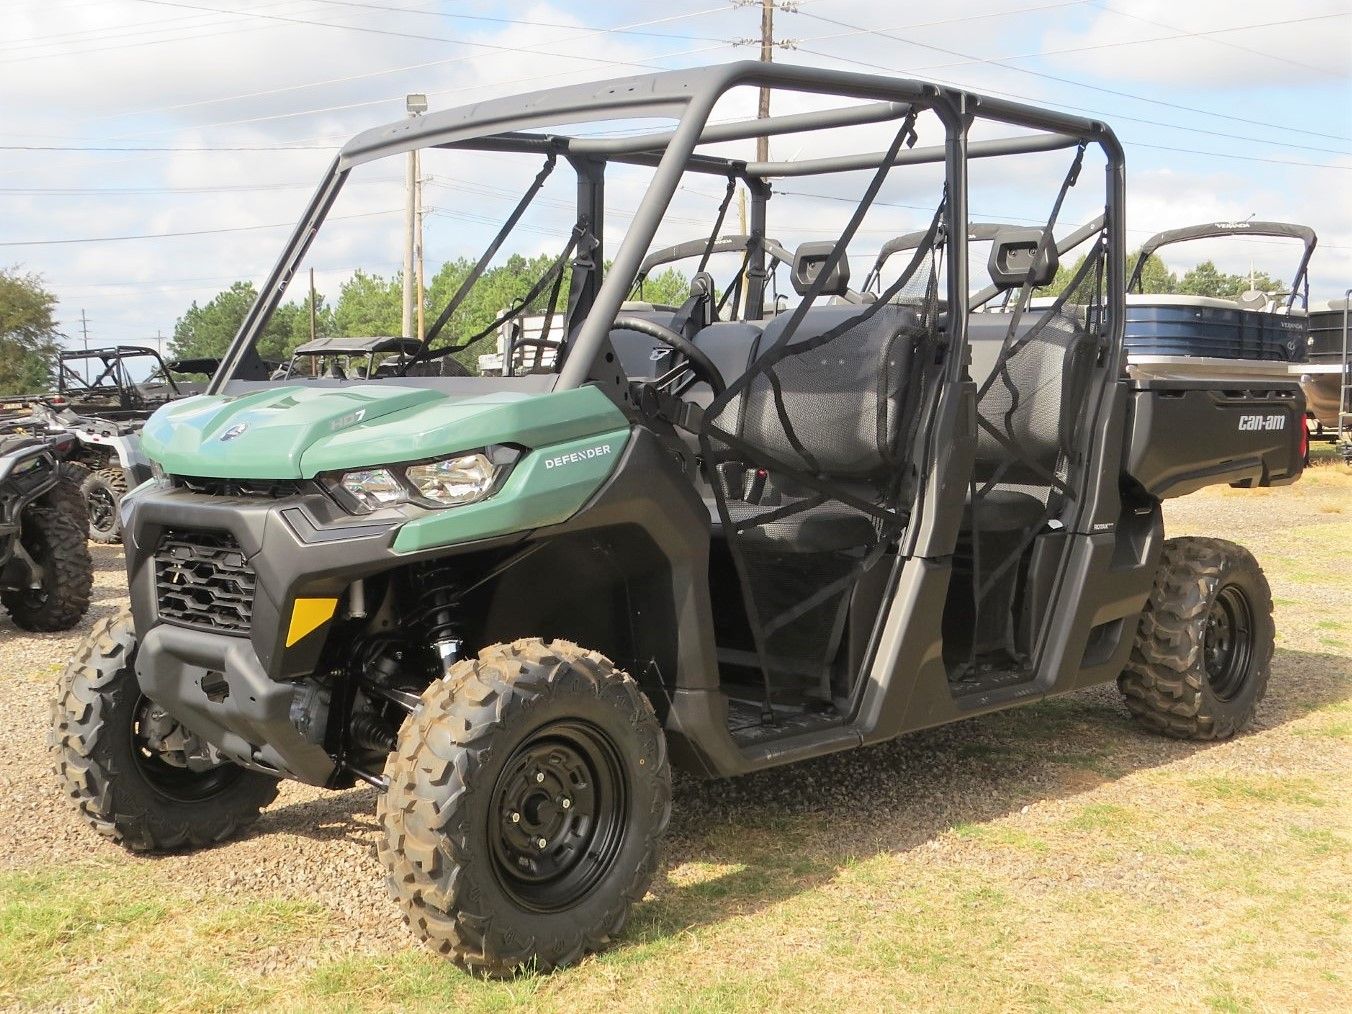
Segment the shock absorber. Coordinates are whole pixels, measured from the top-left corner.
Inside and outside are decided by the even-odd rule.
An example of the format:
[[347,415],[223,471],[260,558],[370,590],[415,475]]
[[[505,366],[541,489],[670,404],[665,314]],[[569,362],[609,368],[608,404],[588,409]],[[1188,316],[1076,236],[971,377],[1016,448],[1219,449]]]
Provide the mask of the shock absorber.
[[421,628],[424,637],[435,653],[445,674],[463,655],[463,641],[458,616],[460,590],[452,567],[444,565],[433,565],[421,569],[418,574],[419,588],[416,612],[417,623]]

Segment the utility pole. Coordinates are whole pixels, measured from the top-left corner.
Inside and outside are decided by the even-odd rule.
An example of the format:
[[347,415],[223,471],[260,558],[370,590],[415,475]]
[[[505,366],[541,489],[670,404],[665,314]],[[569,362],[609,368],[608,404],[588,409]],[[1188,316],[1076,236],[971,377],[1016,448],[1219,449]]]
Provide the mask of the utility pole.
[[[418,165],[417,150],[409,152],[407,161],[405,223],[401,328],[401,336],[408,336],[412,334],[414,319],[414,287],[415,247],[417,243],[418,221],[416,192],[418,185]],[[406,109],[410,119],[415,119],[428,109],[426,94],[412,93],[406,96]]]
[[[762,0],[761,25],[760,61],[768,63],[773,60],[774,37],[774,20],[775,0]],[[770,114],[770,89],[766,87],[759,88],[758,119],[767,119]],[[768,161],[769,138],[761,135],[757,140],[757,161],[762,162]]]
[[[759,6],[761,15],[760,38],[734,40],[733,46],[752,45],[760,46],[760,62],[773,62],[773,49],[792,49],[797,45],[794,40],[774,39],[774,13],[776,9],[790,13],[797,12],[796,0],[734,0],[736,6]],[[764,119],[770,116],[770,89],[762,86],[759,90],[759,97],[757,119]],[[757,141],[756,160],[761,162],[768,161],[769,153],[768,137],[758,137]]]
[[425,337],[425,309],[424,242],[423,180],[421,172],[421,160],[419,151],[414,151],[415,184],[414,197],[416,225],[415,253],[416,261],[416,335],[420,342]]
[[[85,309],[81,308],[81,319],[84,351],[87,353],[89,349],[88,330],[88,324]],[[86,386],[90,381],[89,365],[89,359],[85,358],[82,362],[82,370]]]
[[311,342],[317,338],[316,329],[316,293],[314,268],[310,266],[309,273],[309,336]]

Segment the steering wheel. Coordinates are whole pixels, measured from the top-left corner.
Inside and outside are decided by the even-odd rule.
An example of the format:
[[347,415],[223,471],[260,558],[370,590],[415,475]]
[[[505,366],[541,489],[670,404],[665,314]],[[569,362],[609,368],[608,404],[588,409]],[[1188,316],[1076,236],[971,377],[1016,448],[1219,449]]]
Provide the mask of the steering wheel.
[[654,339],[671,348],[683,356],[687,365],[697,378],[707,383],[717,398],[726,391],[726,383],[720,371],[707,354],[682,335],[670,328],[642,318],[620,315],[615,320],[612,327],[639,332]]

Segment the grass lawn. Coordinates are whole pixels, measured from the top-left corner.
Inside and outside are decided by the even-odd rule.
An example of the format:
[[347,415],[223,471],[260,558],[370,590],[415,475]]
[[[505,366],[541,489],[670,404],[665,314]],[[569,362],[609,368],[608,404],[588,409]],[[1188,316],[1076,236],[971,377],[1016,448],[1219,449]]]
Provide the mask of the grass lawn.
[[[304,824],[314,796],[284,796],[251,838],[198,858],[133,858],[71,825],[46,853],[30,855],[0,839],[0,1008],[134,1011],[333,1010],[964,1010],[1352,1010],[1352,470],[1328,462],[1295,487],[1264,492],[1210,491],[1168,505],[1169,533],[1223,534],[1252,548],[1275,585],[1279,638],[1272,683],[1254,729],[1231,742],[1211,746],[1162,740],[1134,728],[1110,687],[922,733],[842,759],[828,758],[731,786],[680,782],[667,867],[615,948],[563,973],[502,983],[473,980],[387,925],[394,912],[366,889],[380,876],[371,849],[371,794],[356,791],[323,803],[330,848],[294,853],[287,814]],[[280,871],[270,888],[222,872],[233,862],[246,872],[266,854]],[[69,820],[50,785],[25,820]]]

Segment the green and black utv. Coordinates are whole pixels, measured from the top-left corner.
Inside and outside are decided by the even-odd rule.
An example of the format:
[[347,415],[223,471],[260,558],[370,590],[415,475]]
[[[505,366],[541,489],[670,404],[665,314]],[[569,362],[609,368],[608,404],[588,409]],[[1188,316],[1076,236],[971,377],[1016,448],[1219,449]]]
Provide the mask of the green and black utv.
[[[155,475],[123,501],[131,611],[96,628],[61,678],[51,739],[66,792],[95,830],[135,850],[211,846],[253,824],[285,777],[328,788],[376,786],[387,885],[416,935],[470,969],[491,974],[561,967],[617,938],[655,875],[671,808],[671,766],[709,778],[733,777],[1114,680],[1137,719],[1168,736],[1227,738],[1248,723],[1267,682],[1274,639],[1269,586],[1246,550],[1218,539],[1163,539],[1161,500],[1209,485],[1274,486],[1299,477],[1303,407],[1298,385],[1129,380],[1122,369],[1125,169],[1120,145],[1105,124],[909,80],[742,62],[546,91],[427,115],[362,134],[343,147],[205,394],[160,408],[143,432]],[[344,184],[415,149],[438,178],[490,171],[509,211],[393,376],[269,379],[255,343],[317,241],[360,217],[363,188]],[[648,252],[671,241],[705,200],[711,254],[736,189],[749,194],[748,240],[695,275],[683,306],[626,303]],[[534,283],[487,326],[464,309],[510,248],[552,229],[559,243]],[[531,370],[506,357],[500,377],[454,377],[429,368],[544,307]],[[861,292],[850,288],[851,259],[873,264],[882,239],[918,229],[924,234]],[[968,263],[970,220],[1020,220],[991,236],[989,257]],[[1056,229],[1075,223],[1083,257],[1061,273]],[[751,161],[750,140],[763,136],[798,153],[792,161]],[[483,218],[479,193],[448,234],[461,244]],[[780,116],[747,119],[760,87],[772,89]]]

